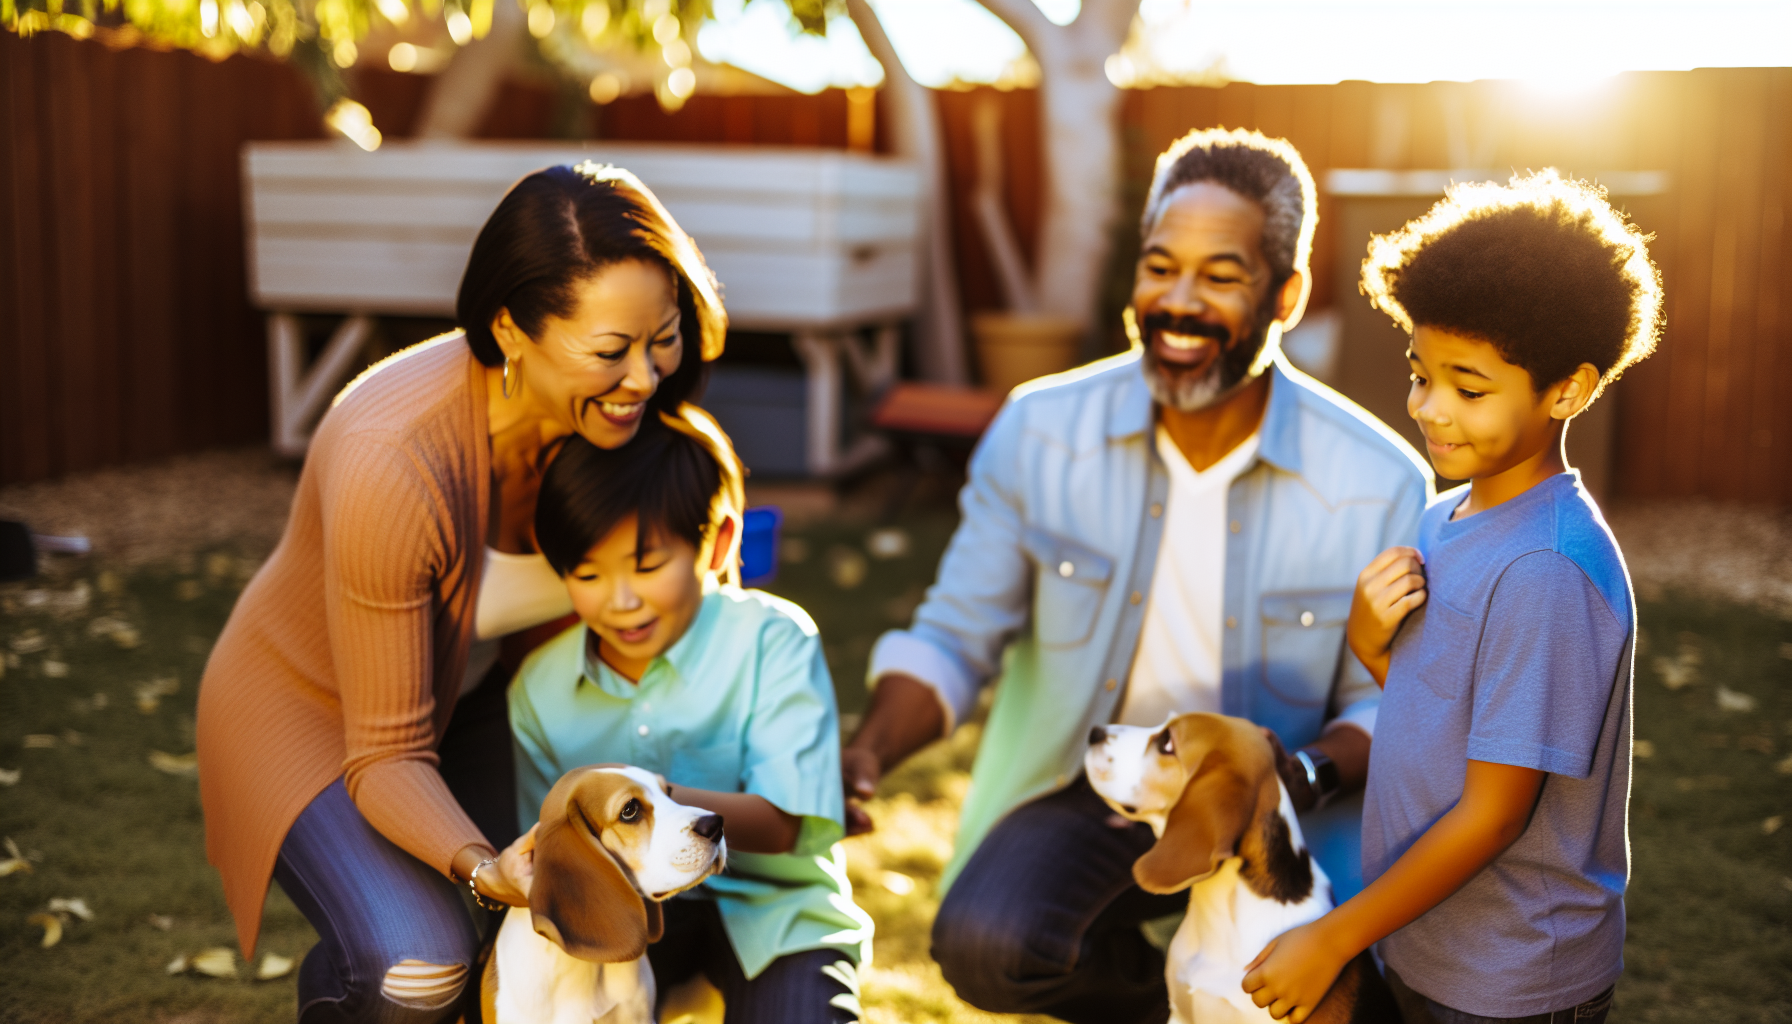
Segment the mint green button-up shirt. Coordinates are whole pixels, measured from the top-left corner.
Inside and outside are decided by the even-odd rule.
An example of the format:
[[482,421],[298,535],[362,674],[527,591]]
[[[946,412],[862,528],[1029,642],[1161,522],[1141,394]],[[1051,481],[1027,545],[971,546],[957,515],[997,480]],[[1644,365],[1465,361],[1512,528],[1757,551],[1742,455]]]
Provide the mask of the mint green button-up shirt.
[[621,762],[662,774],[675,785],[758,795],[803,821],[796,847],[790,854],[760,855],[730,851],[726,873],[709,878],[698,892],[716,901],[727,933],[748,979],[783,955],[811,949],[832,948],[862,964],[870,959],[873,923],[853,902],[842,845],[844,815],[835,696],[815,625],[799,606],[759,591],[725,587],[710,589],[687,633],[651,663],[636,685],[587,653],[587,627],[575,625],[528,657],[509,691],[522,829],[535,825],[545,795],[566,771],[592,763]]

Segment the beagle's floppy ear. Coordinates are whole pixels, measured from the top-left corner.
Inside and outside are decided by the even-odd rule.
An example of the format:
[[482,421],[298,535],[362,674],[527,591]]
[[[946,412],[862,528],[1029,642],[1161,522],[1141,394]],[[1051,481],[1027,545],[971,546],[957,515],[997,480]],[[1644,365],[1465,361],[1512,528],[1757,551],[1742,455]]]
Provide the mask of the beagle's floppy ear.
[[1183,889],[1197,879],[1214,871],[1226,859],[1233,855],[1255,806],[1253,786],[1221,748],[1210,749],[1167,817],[1166,825],[1156,844],[1135,863],[1133,874],[1140,887],[1153,894],[1169,894]]
[[576,780],[570,775],[549,792],[535,846],[530,905],[534,930],[579,959],[598,962],[625,962],[639,958],[664,929],[659,906],[646,902],[600,839],[603,823],[592,821],[585,808],[601,808],[612,790],[633,785],[625,776],[592,774]]

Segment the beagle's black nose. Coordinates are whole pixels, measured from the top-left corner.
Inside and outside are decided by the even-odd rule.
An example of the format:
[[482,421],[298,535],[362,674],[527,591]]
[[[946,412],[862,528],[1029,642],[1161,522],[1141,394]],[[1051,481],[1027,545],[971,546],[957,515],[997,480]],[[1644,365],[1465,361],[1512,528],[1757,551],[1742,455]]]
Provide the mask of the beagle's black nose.
[[1089,735],[1089,742],[1091,746],[1099,745],[1104,742],[1107,737],[1106,731],[1104,727],[1098,725],[1091,729]]
[[724,820],[722,815],[712,813],[696,819],[692,824],[692,830],[702,838],[713,841],[722,835],[724,827]]

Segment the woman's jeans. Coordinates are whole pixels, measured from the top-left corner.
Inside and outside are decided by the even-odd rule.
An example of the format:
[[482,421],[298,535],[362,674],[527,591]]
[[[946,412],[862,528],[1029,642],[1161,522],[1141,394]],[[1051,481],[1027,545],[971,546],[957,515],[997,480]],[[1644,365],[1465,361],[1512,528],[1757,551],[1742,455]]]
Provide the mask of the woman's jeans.
[[754,978],[747,979],[724,929],[718,908],[708,899],[676,898],[662,904],[665,926],[663,938],[647,949],[660,995],[701,971],[720,992],[726,1005],[725,1024],[848,1024],[859,1020],[859,1014],[836,1003],[857,1004],[840,996],[857,996],[836,974],[854,978],[857,969],[849,958],[835,950],[809,950],[781,956]]
[[[462,993],[474,989],[479,935],[459,887],[379,834],[363,817],[339,779],[314,798],[290,828],[276,861],[274,877],[321,937],[303,961],[298,978],[300,1024],[432,1024],[453,1019],[460,1009]],[[517,836],[511,742],[504,698],[506,675],[497,669],[458,705],[439,750],[443,775],[458,800],[491,842],[502,848]]]

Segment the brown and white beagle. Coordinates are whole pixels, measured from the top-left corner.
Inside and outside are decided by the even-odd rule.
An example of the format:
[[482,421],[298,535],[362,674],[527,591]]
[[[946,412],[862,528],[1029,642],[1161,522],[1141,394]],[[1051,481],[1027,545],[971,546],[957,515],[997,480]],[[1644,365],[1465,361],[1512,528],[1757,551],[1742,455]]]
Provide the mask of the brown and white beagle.
[[659,903],[721,871],[727,859],[722,817],[671,801],[654,774],[634,767],[591,767],[567,772],[545,798],[536,835],[529,909],[509,909],[482,974],[481,1003],[484,1024],[651,1024],[655,1019],[656,988],[645,950],[664,930]]
[[[1333,906],[1330,881],[1308,851],[1289,796],[1276,771],[1273,748],[1258,726],[1241,718],[1201,713],[1176,716],[1157,729],[1116,725],[1093,728],[1084,766],[1093,789],[1121,816],[1150,824],[1159,839],[1134,865],[1134,879],[1148,892],[1166,894],[1190,888],[1190,907],[1168,951],[1166,974],[1175,1024],[1270,1024],[1272,1019],[1241,987],[1246,967],[1273,937],[1325,915]],[[1352,961],[1308,1020],[1319,1024],[1399,1022],[1401,1016],[1384,981],[1366,952]]]

